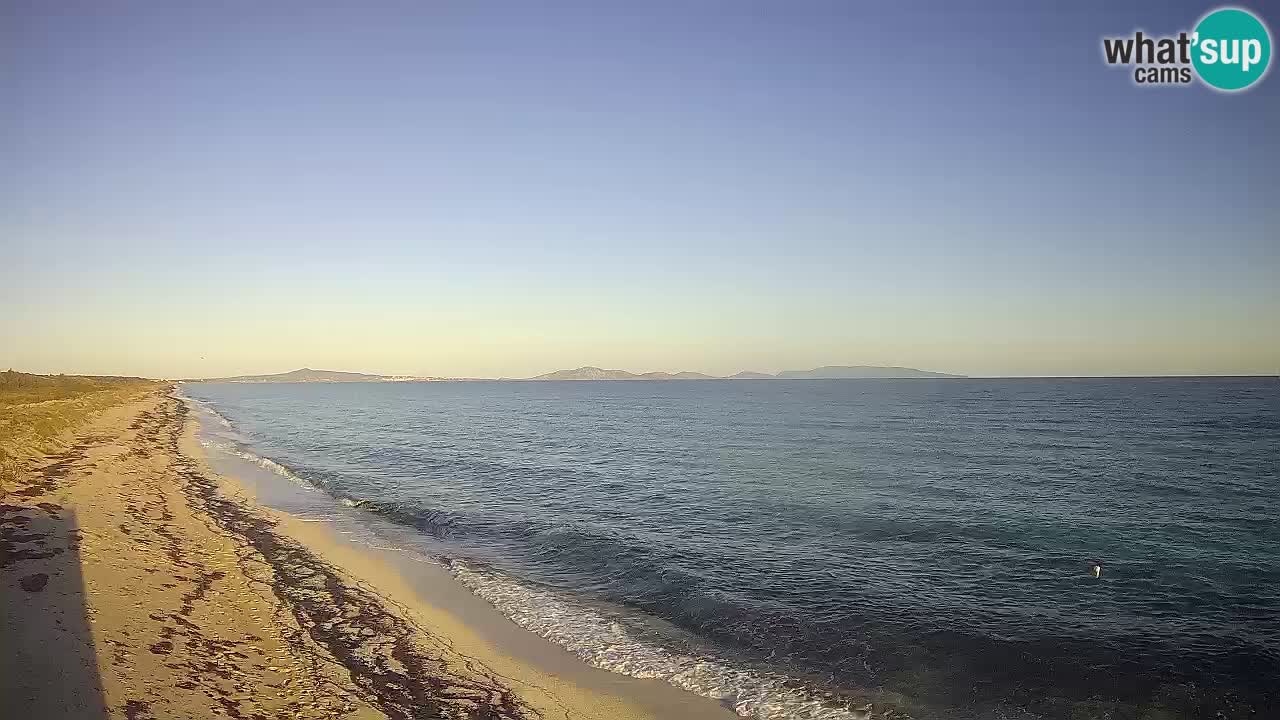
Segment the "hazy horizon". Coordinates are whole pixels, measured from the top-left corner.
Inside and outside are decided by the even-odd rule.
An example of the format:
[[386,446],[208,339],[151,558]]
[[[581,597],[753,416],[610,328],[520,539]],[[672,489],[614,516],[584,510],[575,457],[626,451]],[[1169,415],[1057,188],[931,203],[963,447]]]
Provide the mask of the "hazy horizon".
[[834,365],[898,366],[977,376],[1275,375],[1280,372],[1280,143],[1280,80],[1274,74],[1247,93],[1224,95],[1201,88],[1139,88],[1100,62],[1099,38],[1140,28],[1161,34],[1185,29],[1211,5],[1119,3],[1043,6],[1012,3],[977,8],[660,2],[622,9],[561,2],[544,7],[448,3],[332,6],[292,3],[191,8],[151,2],[116,6],[17,2],[0,12],[0,138],[0,369],[178,378],[264,374],[306,367],[395,375],[519,378],[586,365],[635,371],[766,372]]
[[[713,373],[687,368],[644,369],[627,367],[609,367],[587,364],[551,369],[525,376],[444,375],[427,373],[404,373],[382,372],[375,369],[312,367],[296,367],[287,369],[214,375],[193,375],[139,376],[152,380],[195,381],[242,377],[259,377],[284,374],[304,370],[361,374],[385,377],[412,377],[440,381],[461,380],[528,380],[560,370],[591,368],[606,370],[620,370],[639,375],[654,372],[676,373],[686,371],[701,372],[713,379],[729,379],[738,372],[758,372],[774,375],[787,370],[811,370],[826,367],[849,367],[855,364],[827,363],[813,367],[768,369],[746,368],[730,372]],[[899,365],[869,366],[870,367],[891,367],[952,375],[956,379],[1055,379],[1191,378],[1274,377],[1280,373],[1217,373],[1119,374],[1069,375],[1042,375],[1034,374],[1012,375],[970,375],[937,368],[918,368]],[[43,373],[24,368],[10,367],[5,370],[41,374],[58,374],[91,376],[108,374],[83,373],[75,371]],[[927,377],[908,378],[846,378],[851,380],[866,379],[931,379]]]

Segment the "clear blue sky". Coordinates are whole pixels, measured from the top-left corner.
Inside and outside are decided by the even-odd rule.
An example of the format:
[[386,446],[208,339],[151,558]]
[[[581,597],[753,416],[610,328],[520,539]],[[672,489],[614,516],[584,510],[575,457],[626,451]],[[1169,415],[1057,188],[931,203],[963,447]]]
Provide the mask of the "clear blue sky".
[[[973,3],[738,2],[611,3],[150,3],[2,3],[0,41],[0,364],[29,370],[174,376],[277,371],[299,366],[442,375],[523,375],[579,364],[718,372],[841,364],[894,364],[978,374],[1280,373],[1280,77],[1274,72],[1251,92],[1227,96],[1196,87],[1140,88],[1101,60],[1101,36],[1184,31],[1213,4],[1100,3]],[[1280,6],[1254,5],[1275,32]]]

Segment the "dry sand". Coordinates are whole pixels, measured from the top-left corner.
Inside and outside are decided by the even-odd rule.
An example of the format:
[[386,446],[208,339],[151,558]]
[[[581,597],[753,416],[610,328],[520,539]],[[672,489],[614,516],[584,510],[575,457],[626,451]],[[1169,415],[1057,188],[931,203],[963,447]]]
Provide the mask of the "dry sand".
[[633,679],[589,668],[565,651],[516,627],[458,585],[441,569],[345,542],[326,529],[257,507],[240,484],[210,472],[199,453],[185,406],[165,391],[108,411],[79,430],[66,452],[30,463],[16,487],[0,498],[0,717],[5,718],[545,718],[731,718],[732,713],[711,700],[694,697],[658,681]]

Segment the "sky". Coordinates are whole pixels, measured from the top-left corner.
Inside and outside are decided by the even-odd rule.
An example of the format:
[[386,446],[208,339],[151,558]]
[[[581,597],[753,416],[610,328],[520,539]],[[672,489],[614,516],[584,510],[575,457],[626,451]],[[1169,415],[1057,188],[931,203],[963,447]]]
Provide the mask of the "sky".
[[[1137,87],[1127,70],[1102,63],[1101,37],[1188,30],[1214,4],[1099,2],[1049,3],[674,2],[58,3],[0,1],[0,365],[27,371],[189,377],[320,368],[437,376],[519,377],[585,364],[634,370],[773,371],[836,364],[896,365],[976,375],[1279,374],[1280,362],[1280,75],[1274,72],[1247,93],[1221,94],[1201,86]],[[1245,3],[1277,31],[1280,5]]]

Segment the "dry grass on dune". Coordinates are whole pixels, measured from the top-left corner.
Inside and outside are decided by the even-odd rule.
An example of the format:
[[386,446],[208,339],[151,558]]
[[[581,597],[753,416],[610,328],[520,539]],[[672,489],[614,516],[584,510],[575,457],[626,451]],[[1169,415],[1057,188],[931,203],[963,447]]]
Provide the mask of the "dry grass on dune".
[[155,381],[127,377],[57,376],[33,375],[10,370],[0,373],[0,497],[4,496],[23,465],[28,459],[58,449],[66,433],[100,411],[138,396],[161,385]]

